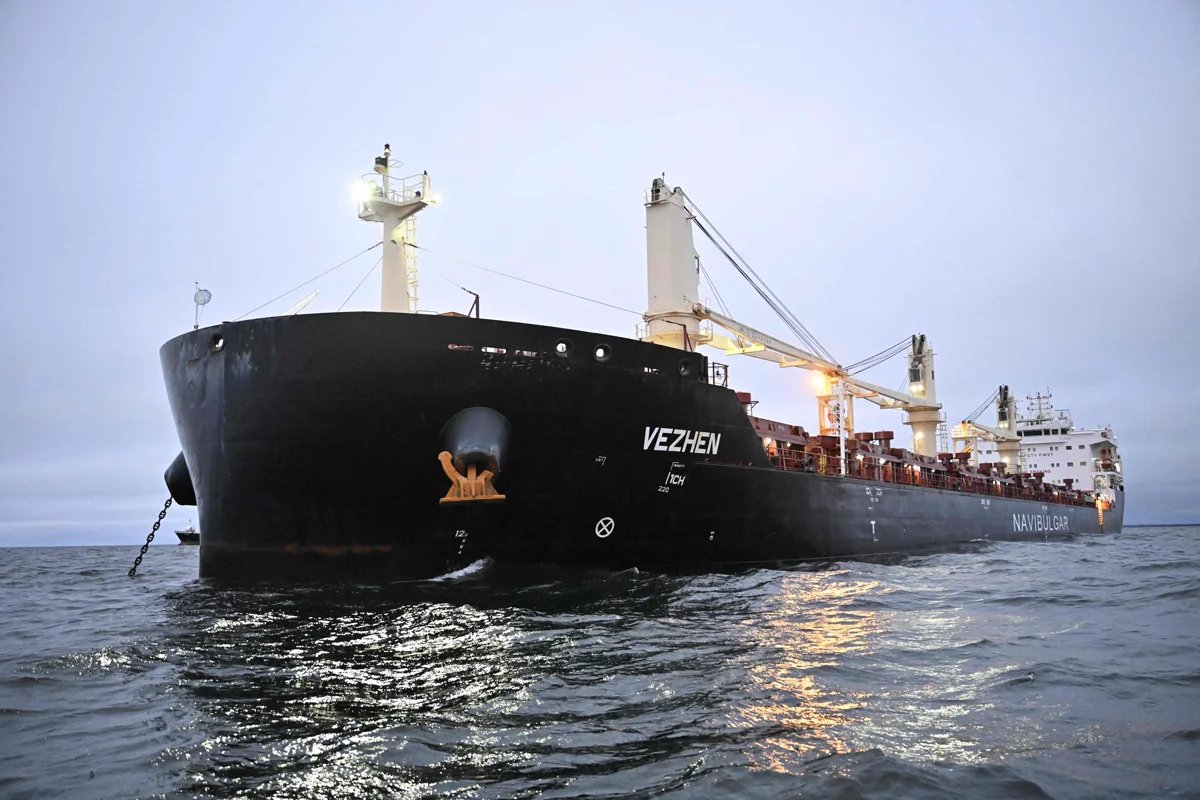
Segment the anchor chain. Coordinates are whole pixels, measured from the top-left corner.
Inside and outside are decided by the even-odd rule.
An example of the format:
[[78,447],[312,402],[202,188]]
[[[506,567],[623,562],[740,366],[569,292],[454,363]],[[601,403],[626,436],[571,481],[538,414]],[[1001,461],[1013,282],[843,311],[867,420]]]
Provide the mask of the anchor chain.
[[163,508],[159,513],[146,540],[128,572],[128,577],[133,578],[158,530],[167,513],[173,501],[172,497],[168,497]]

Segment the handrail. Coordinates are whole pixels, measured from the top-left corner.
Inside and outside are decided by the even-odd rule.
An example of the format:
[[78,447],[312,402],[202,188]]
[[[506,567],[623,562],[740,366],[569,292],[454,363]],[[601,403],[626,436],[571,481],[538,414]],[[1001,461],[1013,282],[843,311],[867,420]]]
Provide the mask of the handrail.
[[373,195],[393,202],[402,203],[420,199],[428,199],[429,185],[429,179],[427,174],[423,173],[397,178],[389,178],[387,192],[383,188],[384,175],[374,172],[362,174],[362,181],[374,187]]

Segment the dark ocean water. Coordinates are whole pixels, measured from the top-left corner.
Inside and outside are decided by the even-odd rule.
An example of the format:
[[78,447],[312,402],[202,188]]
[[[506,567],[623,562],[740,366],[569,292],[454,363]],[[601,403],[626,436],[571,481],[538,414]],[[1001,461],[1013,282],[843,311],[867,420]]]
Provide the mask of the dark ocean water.
[[972,552],[915,557],[889,565],[856,563],[699,576],[509,569],[488,563],[450,580],[383,587],[336,586],[246,591],[198,580],[196,548],[152,547],[134,581],[124,574],[138,547],[0,549],[0,797],[582,797],[1055,798],[1200,797],[1200,528],[1178,527],[1043,543],[997,544]]

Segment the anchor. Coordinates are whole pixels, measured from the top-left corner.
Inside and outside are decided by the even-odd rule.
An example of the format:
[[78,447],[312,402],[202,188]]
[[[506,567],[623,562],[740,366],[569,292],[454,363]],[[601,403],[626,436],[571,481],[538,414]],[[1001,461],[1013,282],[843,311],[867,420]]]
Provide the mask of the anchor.
[[437,456],[451,485],[449,490],[439,502],[443,504],[469,502],[486,502],[503,501],[506,496],[496,491],[492,481],[504,470],[510,430],[508,421],[500,412],[488,407],[477,406],[464,409],[453,416],[441,430],[443,449]]
[[495,474],[490,470],[486,469],[478,473],[475,464],[467,465],[467,475],[463,476],[454,466],[452,455],[445,450],[438,454],[438,459],[451,485],[446,495],[439,500],[440,504],[468,502],[496,502],[505,500],[506,496],[497,492],[492,483]]

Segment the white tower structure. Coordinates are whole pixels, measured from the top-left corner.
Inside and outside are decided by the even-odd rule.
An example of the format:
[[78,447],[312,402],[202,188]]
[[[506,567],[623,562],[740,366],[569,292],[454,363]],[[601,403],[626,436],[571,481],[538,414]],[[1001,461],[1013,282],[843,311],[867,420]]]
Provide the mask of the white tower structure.
[[1020,456],[1020,442],[1016,431],[1017,415],[1016,402],[1007,385],[999,386],[997,401],[997,429],[1010,434],[1012,438],[1001,439],[997,440],[997,451],[1000,457],[1000,461],[1006,465],[1006,470],[1010,472],[1016,472],[1019,466]]
[[437,201],[429,194],[430,182],[427,172],[394,180],[390,173],[393,166],[399,166],[399,162],[392,161],[390,145],[385,144],[383,155],[375,159],[374,172],[364,175],[358,191],[359,208],[358,215],[362,221],[383,223],[383,236],[381,310],[391,312],[416,312],[418,299],[418,283],[415,252],[408,245],[415,242],[415,214]]
[[699,302],[699,277],[698,258],[692,238],[692,214],[687,208],[686,197],[681,189],[668,187],[662,177],[653,179],[646,203],[648,309],[644,316],[648,328],[643,340],[694,352],[698,344],[699,320],[694,307]]
[[913,335],[909,358],[909,393],[912,397],[924,402],[920,405],[906,405],[907,418],[904,422],[912,428],[913,451],[921,455],[937,457],[937,429],[941,419],[940,406],[937,402],[934,366],[934,354],[924,334]]
[[[996,393],[996,423],[993,427],[981,424],[972,418],[964,420],[955,426],[953,435],[956,451],[961,443],[972,452],[972,463],[977,466],[981,463],[981,455],[995,452],[1004,466],[1005,471],[1010,474],[1020,471],[1021,442],[1017,430],[1016,403],[1007,385],[1000,385]],[[986,443],[995,443],[995,449],[989,444],[980,449],[980,439]]]

